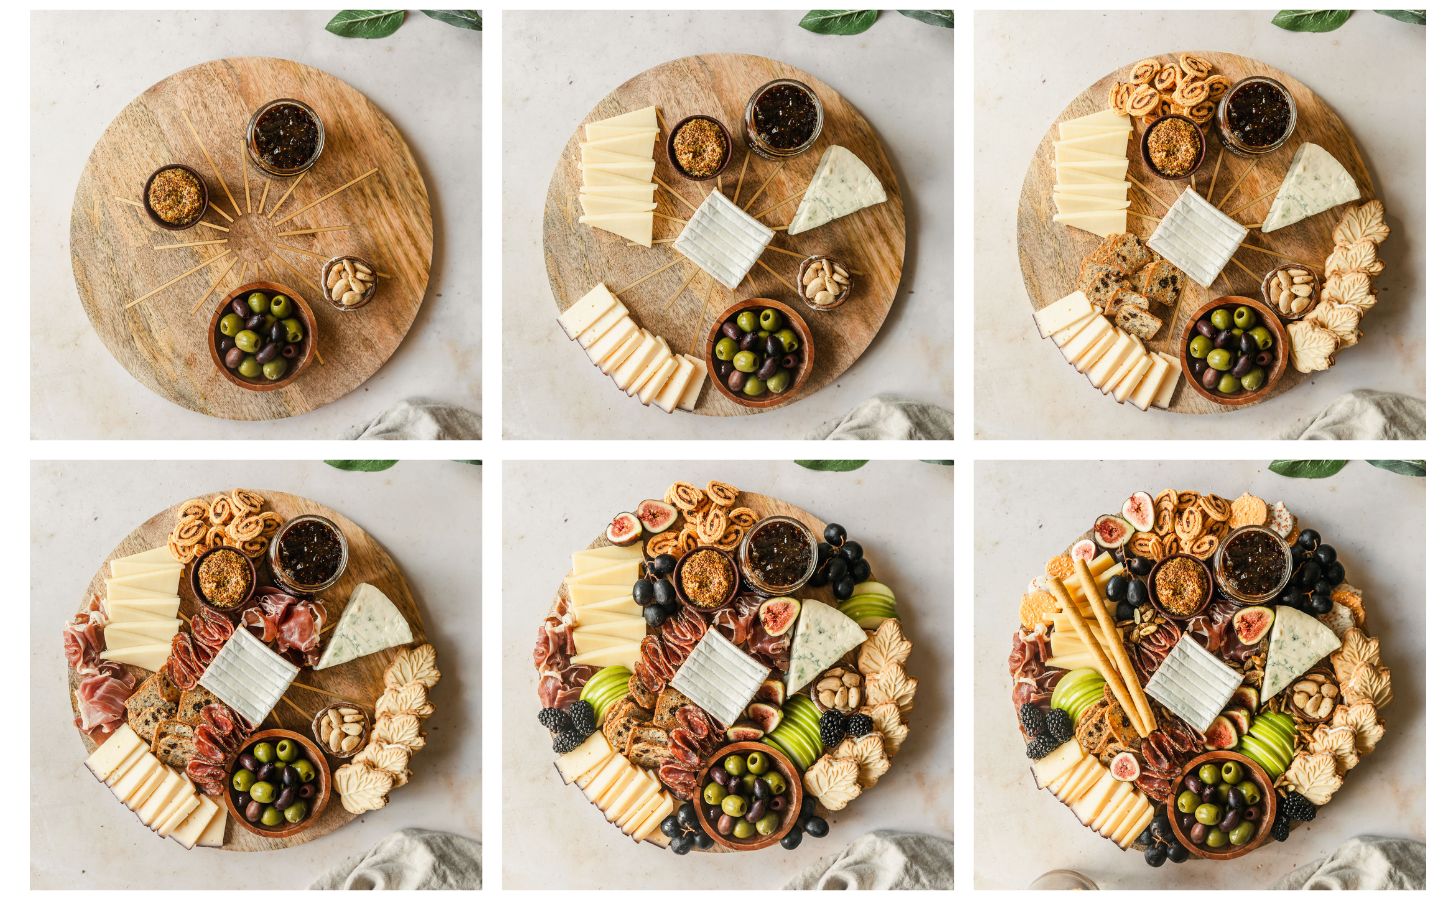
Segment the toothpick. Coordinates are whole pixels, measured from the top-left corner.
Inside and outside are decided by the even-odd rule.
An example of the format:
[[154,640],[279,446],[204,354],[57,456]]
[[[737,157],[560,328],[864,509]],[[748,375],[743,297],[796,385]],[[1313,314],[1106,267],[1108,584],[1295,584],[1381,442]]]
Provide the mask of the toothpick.
[[716,177],[716,188],[721,194],[722,190],[721,174]]
[[146,300],[188,276],[214,263],[231,255],[236,251],[229,249],[217,255],[208,259],[175,277],[149,292],[124,305],[123,309],[128,309]]
[[145,210],[144,204],[138,201],[121,197],[113,197],[112,199],[118,202],[131,205]]
[[303,689],[334,698],[338,700],[356,704],[363,708],[369,705],[340,694],[297,681],[294,681],[290,686]]
[[790,227],[786,223],[785,225],[775,226],[770,226],[770,230],[778,232],[785,231]]
[[694,205],[685,199],[672,188],[659,178],[654,177],[653,181],[665,190],[674,198],[681,203],[686,209],[691,210],[695,209]]
[[1206,198],[1211,202],[1215,186],[1217,182],[1224,156],[1225,151],[1221,144],[1220,149],[1209,185]]
[[654,216],[682,225],[686,225],[688,221],[659,212],[654,212]]
[[679,237],[676,235],[670,237],[654,239],[652,243],[655,246],[673,243]]
[[743,164],[738,175],[733,196],[733,203],[737,205],[740,193],[748,165],[754,154],[750,152],[745,152]]
[[1250,206],[1277,193],[1280,188],[1277,187],[1269,191],[1246,202],[1240,206],[1226,214],[1231,218],[1238,213]]
[[329,233],[348,230],[353,225],[345,224],[346,225],[326,226],[277,232],[277,236],[289,236],[304,235],[320,233]]
[[1275,251],[1245,242],[1240,244],[1241,248],[1251,250],[1290,262],[1304,267],[1313,270],[1323,271],[1323,267],[1311,264],[1305,263],[1300,260]]
[[325,361],[318,349],[316,340],[315,344],[314,357],[320,365],[325,365]]
[[235,258],[230,265],[219,274],[199,299],[190,312],[195,315],[217,288],[223,280],[236,266],[240,259]]
[[676,292],[670,297],[664,310],[671,309],[679,297],[696,278],[701,273],[702,269],[694,269],[682,283]]
[[1230,258],[1230,262],[1248,275],[1257,282],[1261,282],[1261,278],[1251,270],[1234,258]]
[[240,170],[243,181],[245,196],[245,207],[250,214],[252,211],[250,189],[250,180],[248,176],[247,162],[246,141],[240,139]]
[[680,255],[668,263],[640,278],[628,285],[615,291],[615,293],[619,295],[648,280],[660,273],[679,264],[687,258]]
[[761,219],[774,210],[803,196],[807,190],[807,185],[806,188],[778,202],[759,213],[754,217]]
[[769,244],[764,248],[766,249],[786,255],[792,256],[802,260],[808,258],[808,255]]
[[760,260],[755,260],[755,265],[760,266],[767,271],[787,289],[793,294],[798,294],[797,290],[784,278],[778,272],[767,265]]
[[275,204],[268,214],[268,218],[272,218],[298,185],[308,173],[309,170],[305,170],[292,180],[288,188]]
[[1129,215],[1154,221],[1159,221],[1160,217],[1138,212],[1129,209],[1125,211]]
[[777,177],[783,170],[785,163],[780,162],[771,174],[743,206],[744,211],[751,213],[752,208],[758,197],[762,195],[764,191]]
[[300,270],[291,261],[284,257],[279,256],[278,259],[281,262],[295,273],[300,279],[302,284],[306,286],[310,286],[315,283],[311,278]]
[[1255,163],[1251,162],[1250,164],[1233,184],[1228,191],[1215,206],[1221,210],[1223,206],[1242,183],[1245,178],[1255,169]]
[[197,225],[226,233],[230,232],[229,228],[203,221],[199,221]]
[[233,223],[235,219],[228,215],[212,201],[209,201],[209,207],[228,222]]
[[1140,189],[1163,206],[1165,210],[1170,209],[1170,204],[1147,187],[1130,175],[1127,175],[1128,181]]
[[301,717],[308,720],[312,720],[312,716],[307,713],[288,698],[286,694],[280,697],[280,699],[297,713]]
[[378,166],[361,175],[347,182],[276,222],[275,224],[281,225],[293,218],[329,199],[335,195],[379,172]]
[[186,111],[182,109],[181,114],[193,138],[214,172],[215,176],[223,188],[237,214],[241,216],[241,212],[232,194],[215,161],[201,140],[196,129]]
[[218,239],[216,240],[206,240],[181,243],[157,245],[153,245],[152,249],[157,250],[165,250],[190,247],[223,244],[228,243],[228,239]]
[[264,179],[264,188],[260,197],[259,205],[257,211],[260,215],[262,213],[265,205],[268,193],[271,187],[271,180]]

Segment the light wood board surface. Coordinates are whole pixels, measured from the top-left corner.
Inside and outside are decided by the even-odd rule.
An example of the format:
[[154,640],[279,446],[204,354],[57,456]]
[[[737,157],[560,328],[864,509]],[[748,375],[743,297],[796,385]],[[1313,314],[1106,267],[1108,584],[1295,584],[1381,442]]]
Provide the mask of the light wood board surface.
[[[327,609],[322,642],[325,647],[354,587],[363,581],[372,584],[389,596],[409,624],[416,641],[425,639],[420,611],[399,568],[386,549],[355,523],[339,513],[311,500],[283,492],[261,491],[269,508],[287,519],[306,514],[324,515],[343,530],[348,544],[348,564],[344,575],[333,587],[313,596]],[[283,701],[258,729],[283,727],[312,737],[312,715],[338,698],[298,687],[298,683],[322,689],[359,705],[373,718],[373,702],[384,690],[384,671],[403,647],[395,647],[322,670],[303,669],[283,698],[309,713],[304,717]],[[302,844],[330,833],[355,818],[341,805],[336,788],[327,808],[313,826],[288,839],[271,839],[250,833],[229,819],[223,849],[237,851],[274,850]],[[181,502],[154,515],[124,538],[99,567],[77,609],[84,609],[93,595],[103,594],[110,560],[165,545]],[[189,567],[183,570],[179,588],[181,617],[189,620],[201,607],[192,590]],[[104,786],[98,783],[94,803],[118,803]],[[68,672],[73,715],[75,711],[75,689],[80,679],[72,669]],[[134,666],[126,667],[141,683],[150,673]],[[81,733],[87,755],[97,746]],[[348,761],[328,758],[334,770]],[[259,561],[261,573],[267,570],[266,558]],[[225,796],[216,798],[221,803],[231,802]]]
[[[428,194],[409,148],[393,124],[368,98],[332,75],[291,60],[240,56],[184,69],[147,89],[116,116],[94,148],[75,190],[69,247],[78,295],[102,342],[133,377],[164,398],[193,411],[228,419],[277,419],[312,411],[354,390],[380,369],[404,340],[423,301],[432,261],[433,231]],[[300,291],[319,319],[318,356],[294,384],[271,392],[251,392],[227,383],[209,358],[207,322],[226,291],[262,276]],[[250,115],[267,101],[286,97],[305,101],[323,119],[325,146],[320,160],[300,177],[267,177],[243,158],[242,144]],[[158,228],[139,205],[143,184],[154,169],[173,162],[189,165],[206,180],[213,207],[202,221],[230,230],[197,226],[179,233]],[[324,260],[340,254],[360,255],[386,274],[373,301],[359,310],[340,311],[323,300],[320,277]],[[227,243],[158,250],[163,245],[225,239]],[[289,235],[283,232],[347,225],[345,230]],[[141,302],[127,306],[174,279],[178,280]],[[357,178],[354,185],[321,199]]]
[[[1181,359],[1180,337],[1189,314],[1211,299],[1231,295],[1261,299],[1260,282],[1269,270],[1284,262],[1299,261],[1320,270],[1334,244],[1332,231],[1349,205],[1342,205],[1266,235],[1258,230],[1299,146],[1309,141],[1324,147],[1347,169],[1361,190],[1361,203],[1376,196],[1372,177],[1354,140],[1333,108],[1299,80],[1258,60],[1234,54],[1194,50],[1159,54],[1165,62],[1176,63],[1177,52],[1191,52],[1210,60],[1216,72],[1236,81],[1259,74],[1278,80],[1291,92],[1298,110],[1295,131],[1282,148],[1251,161],[1225,152],[1219,165],[1221,145],[1213,122],[1203,126],[1209,149],[1195,177],[1197,191],[1207,199],[1212,185],[1212,202],[1244,225],[1254,225],[1244,242],[1276,252],[1289,260],[1242,247],[1210,289],[1186,279],[1177,311],[1156,310],[1166,324],[1147,345]],[[1056,177],[1053,161],[1058,122],[1106,109],[1109,88],[1127,78],[1130,60],[1087,88],[1063,110],[1041,141],[1024,177],[1018,212],[1018,250],[1023,278],[1033,311],[1045,307],[1074,290],[1082,260],[1101,243],[1097,235],[1053,222],[1052,192]],[[1153,174],[1143,161],[1140,148],[1143,126],[1137,120],[1128,144],[1129,174],[1159,198],[1155,199],[1135,184],[1130,190],[1131,208],[1127,229],[1145,240],[1190,181],[1166,181]],[[1200,414],[1228,412],[1242,407],[1227,407],[1205,399],[1181,383],[1169,407],[1173,413]],[[1286,391],[1308,378],[1291,367],[1257,402],[1263,402]],[[1234,263],[1240,263],[1258,276],[1251,277]],[[1089,402],[1096,389],[1086,386]]]
[[[805,72],[776,60],[745,54],[709,54],[673,60],[645,71],[611,91],[583,120],[582,125],[649,105],[657,105],[668,129],[690,114],[709,114],[731,131],[735,155],[720,179],[722,192],[768,226],[788,225],[825,149],[838,143],[859,156],[882,182],[888,201],[793,237],[779,230],[760,260],[784,280],[757,265],[735,291],[728,290],[680,256],[670,245],[682,226],[659,215],[654,224],[654,246],[650,249],[579,222],[579,127],[572,133],[550,182],[543,215],[545,265],[557,307],[563,311],[601,281],[617,293],[638,324],[666,340],[674,352],[704,356],[710,326],[717,314],[739,300],[766,296],[792,305],[808,319],[816,354],[813,373],[796,400],[829,385],[860,357],[881,328],[899,289],[905,252],[906,226],[899,186],[889,159],[872,126],[837,91]],[[743,143],[743,110],[754,90],[774,78],[791,78],[809,85],[819,97],[826,116],[821,136],[809,151],[782,164],[756,156]],[[850,299],[833,311],[814,311],[791,290],[802,255],[828,254],[848,263],[857,274]],[[685,221],[716,183],[692,181],[677,174],[667,157],[665,132],[656,145],[656,175],[693,208],[660,187],[657,212]],[[735,404],[706,383],[696,413],[719,416],[746,415],[762,411]],[[682,262],[624,291],[632,283],[676,259]],[[580,363],[583,378],[597,374],[584,355]]]

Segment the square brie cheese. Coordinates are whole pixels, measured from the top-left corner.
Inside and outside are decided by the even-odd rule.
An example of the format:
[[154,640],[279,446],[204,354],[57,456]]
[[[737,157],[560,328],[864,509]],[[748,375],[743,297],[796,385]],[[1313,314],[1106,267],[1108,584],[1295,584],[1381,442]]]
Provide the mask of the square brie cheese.
[[729,289],[736,289],[759,258],[772,238],[773,231],[738,207],[719,191],[715,189],[699,206],[674,242],[674,248]]
[[1214,206],[1190,188],[1186,188],[1165,215],[1147,242],[1148,246],[1203,286],[1209,288],[1237,250],[1248,233],[1247,229]]
[[676,671],[671,684],[725,727],[733,724],[752,699],[770,672],[769,668],[751,658],[714,628],[709,629]]
[[284,659],[244,628],[236,629],[197,682],[256,727],[261,724],[297,676],[299,669]]
[[1242,674],[1226,665],[1186,633],[1172,649],[1146,685],[1146,693],[1199,732],[1205,731],[1223,710],[1243,680]]

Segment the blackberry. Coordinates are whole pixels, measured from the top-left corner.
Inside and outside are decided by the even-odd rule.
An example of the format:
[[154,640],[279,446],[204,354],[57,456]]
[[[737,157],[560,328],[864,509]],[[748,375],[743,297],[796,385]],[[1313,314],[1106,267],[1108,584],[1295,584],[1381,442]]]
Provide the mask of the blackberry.
[[1045,715],[1041,708],[1031,702],[1021,706],[1018,711],[1021,726],[1026,733],[1033,735],[1041,735],[1045,730],[1046,724]]
[[846,725],[843,714],[836,710],[831,709],[825,712],[820,718],[819,729],[821,740],[826,750],[830,749],[841,743],[844,738],[846,730]]
[[1290,834],[1290,827],[1289,822],[1286,818],[1277,817],[1272,825],[1271,834],[1274,839],[1280,842],[1287,840]]
[[1075,735],[1075,727],[1068,713],[1061,709],[1053,709],[1046,716],[1046,725],[1048,733],[1060,743],[1064,743],[1072,739]]
[[554,753],[563,754],[573,750],[585,740],[585,735],[574,733],[570,731],[566,731],[557,735],[553,740],[552,749]]
[[1316,815],[1316,806],[1300,793],[1291,791],[1282,800],[1279,805],[1280,813],[1290,819],[1297,821],[1312,821]]
[[1051,753],[1059,744],[1051,736],[1043,734],[1036,737],[1027,745],[1027,756],[1032,759],[1041,759]]
[[867,736],[873,732],[874,726],[872,718],[865,714],[858,714],[847,717],[845,729],[849,735],[857,738]]
[[589,735],[595,728],[595,710],[588,701],[578,700],[570,705],[567,709],[572,727],[583,736]]
[[558,733],[570,727],[570,720],[566,712],[561,709],[548,707],[542,709],[538,715],[538,721],[554,733]]

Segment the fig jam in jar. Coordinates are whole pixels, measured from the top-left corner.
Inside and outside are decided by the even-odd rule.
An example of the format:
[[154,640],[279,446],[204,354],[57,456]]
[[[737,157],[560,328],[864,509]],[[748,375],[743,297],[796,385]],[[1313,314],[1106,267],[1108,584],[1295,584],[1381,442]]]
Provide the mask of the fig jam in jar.
[[824,119],[823,110],[817,95],[805,84],[789,79],[777,79],[760,87],[748,101],[744,115],[746,143],[758,155],[771,159],[787,159],[806,152],[821,134]]
[[282,527],[269,544],[268,560],[277,585],[292,593],[315,593],[333,585],[343,573],[348,559],[347,541],[338,526],[323,516],[305,515],[291,520]]
[[1218,131],[1221,141],[1230,152],[1243,157],[1253,157],[1271,152],[1282,146],[1293,133],[1297,118],[1295,102],[1289,91],[1279,81],[1259,75],[1238,81],[1219,101],[1216,112]]
[[1292,555],[1287,543],[1273,531],[1262,526],[1250,525],[1237,529],[1228,535],[1217,550],[1214,559],[1215,574],[1220,589],[1234,600],[1248,604],[1264,603],[1278,595],[1287,583],[1292,573]]
[[739,565],[749,586],[755,593],[770,596],[782,596],[793,592],[808,582],[817,564],[817,545],[810,530],[798,520],[785,516],[773,516],[760,521],[746,534],[739,548]]

